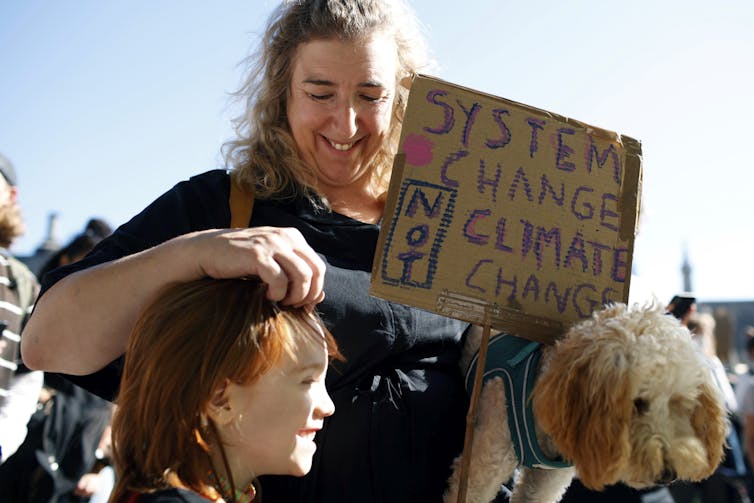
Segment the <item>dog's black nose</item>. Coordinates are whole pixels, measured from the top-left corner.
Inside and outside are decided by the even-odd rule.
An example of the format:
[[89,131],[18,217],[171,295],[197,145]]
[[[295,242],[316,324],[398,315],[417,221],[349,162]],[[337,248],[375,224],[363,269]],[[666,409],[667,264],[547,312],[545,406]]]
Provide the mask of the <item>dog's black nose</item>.
[[671,468],[665,468],[657,481],[658,485],[667,485],[675,481],[677,477],[677,473]]

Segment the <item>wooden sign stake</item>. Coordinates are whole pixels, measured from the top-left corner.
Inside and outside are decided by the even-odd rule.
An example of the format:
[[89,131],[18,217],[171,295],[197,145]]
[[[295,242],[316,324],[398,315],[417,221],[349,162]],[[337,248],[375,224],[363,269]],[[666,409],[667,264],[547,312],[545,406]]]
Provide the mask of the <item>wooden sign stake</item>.
[[478,403],[481,392],[491,329],[490,325],[489,312],[485,308],[485,313],[482,338],[479,350],[472,392],[466,422],[466,427],[463,454],[462,452],[460,479],[459,484],[458,503],[465,503],[467,490],[474,432],[478,417]]

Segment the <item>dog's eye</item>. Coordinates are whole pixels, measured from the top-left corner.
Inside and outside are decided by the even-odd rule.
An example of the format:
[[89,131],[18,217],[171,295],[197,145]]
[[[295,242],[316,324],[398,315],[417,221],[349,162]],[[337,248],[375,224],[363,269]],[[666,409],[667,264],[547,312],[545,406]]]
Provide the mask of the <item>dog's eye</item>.
[[635,412],[640,415],[646,413],[649,409],[649,403],[647,400],[640,398],[636,398],[633,403]]

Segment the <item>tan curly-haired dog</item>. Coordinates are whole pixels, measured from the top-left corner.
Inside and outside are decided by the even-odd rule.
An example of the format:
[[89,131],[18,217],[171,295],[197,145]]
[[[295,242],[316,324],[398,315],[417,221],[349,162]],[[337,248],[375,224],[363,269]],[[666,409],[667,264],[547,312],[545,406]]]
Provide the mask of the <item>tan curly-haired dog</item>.
[[[639,488],[669,483],[677,479],[697,481],[710,476],[721,461],[726,433],[726,415],[722,399],[705,358],[685,327],[656,304],[646,306],[613,304],[572,327],[554,346],[543,346],[531,397],[536,437],[546,458],[568,460],[574,467],[550,469],[520,466],[508,424],[505,388],[511,385],[499,376],[485,381],[480,397],[478,422],[475,430],[469,472],[467,502],[488,502],[494,498],[501,485],[511,478],[518,467],[512,502],[558,502],[576,474],[587,488],[597,489],[620,482]],[[474,363],[473,359],[481,340],[481,330],[467,336],[462,364],[466,368]],[[460,465],[460,456],[455,462],[445,502],[452,503],[457,501]]]

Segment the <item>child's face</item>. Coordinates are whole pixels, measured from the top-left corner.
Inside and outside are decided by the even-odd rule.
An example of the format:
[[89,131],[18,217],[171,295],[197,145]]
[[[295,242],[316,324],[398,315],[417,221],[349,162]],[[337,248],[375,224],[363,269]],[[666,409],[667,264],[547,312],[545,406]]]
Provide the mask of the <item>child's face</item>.
[[334,405],[325,388],[325,377],[328,359],[324,339],[316,340],[311,337],[302,337],[297,350],[298,359],[295,363],[289,356],[284,356],[280,364],[261,376],[255,383],[243,386],[229,384],[228,396],[235,419],[221,428],[227,454],[233,470],[234,479],[239,486],[255,476],[267,474],[287,474],[301,476],[309,472],[316,447],[314,441],[315,434],[322,428],[324,418],[334,413]]

